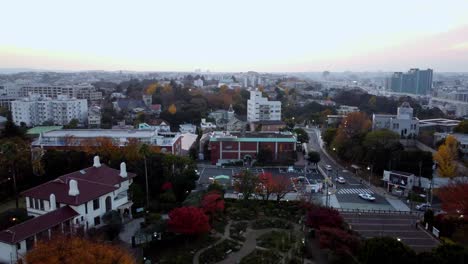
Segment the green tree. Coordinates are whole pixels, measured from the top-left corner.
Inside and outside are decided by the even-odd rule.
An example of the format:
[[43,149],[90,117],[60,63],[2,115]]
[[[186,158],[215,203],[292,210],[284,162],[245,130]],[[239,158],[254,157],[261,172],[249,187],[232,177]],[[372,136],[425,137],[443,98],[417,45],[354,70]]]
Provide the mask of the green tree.
[[118,237],[119,234],[123,228],[122,218],[121,217],[119,212],[114,210],[113,210],[106,212],[103,216],[103,221],[105,225],[104,229],[109,239],[109,240],[113,240]]
[[262,164],[266,164],[270,162],[271,161],[273,157],[273,153],[271,149],[267,148],[260,148],[257,154],[257,162],[261,163]]
[[79,124],[79,120],[77,119],[72,119],[68,124],[63,127],[66,129],[75,129],[77,128]]
[[297,128],[295,129],[294,130],[294,134],[295,132],[297,136],[297,140],[302,143],[308,143],[309,141],[309,137],[308,133],[303,129],[301,128]]
[[250,170],[244,170],[237,175],[235,175],[236,181],[234,186],[237,191],[243,195],[243,200],[246,201],[253,195],[254,195],[259,187],[260,181],[256,174],[255,176]]
[[328,128],[323,135],[322,138],[324,142],[327,146],[331,146],[332,143],[336,135],[337,131],[337,129],[335,128]]
[[7,120],[5,124],[4,128],[1,134],[3,138],[4,137],[23,137],[25,133],[24,134],[25,131],[23,130],[14,123],[13,121],[11,112],[8,112],[7,116]]
[[453,131],[457,133],[461,133],[468,134],[468,120],[464,120],[462,121],[455,127]]
[[316,166],[317,166],[317,163],[321,161],[320,153],[315,151],[310,151],[308,154],[307,160]]

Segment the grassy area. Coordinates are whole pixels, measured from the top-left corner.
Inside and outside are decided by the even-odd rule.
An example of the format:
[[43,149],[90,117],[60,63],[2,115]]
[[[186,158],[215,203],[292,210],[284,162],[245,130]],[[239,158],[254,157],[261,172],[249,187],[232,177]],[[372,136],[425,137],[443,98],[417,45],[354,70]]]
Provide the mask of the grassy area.
[[278,263],[282,263],[279,261],[283,258],[282,257],[281,255],[271,250],[254,250],[254,251],[242,259],[240,263],[243,264],[263,264]]
[[255,229],[275,228],[288,229],[292,229],[292,224],[286,221],[278,219],[272,219],[264,218],[266,219],[261,219],[257,220],[252,223],[252,228]]
[[243,235],[245,232],[248,226],[248,222],[242,221],[240,222],[236,222],[232,224],[231,223],[230,232],[230,237],[237,240],[241,241],[245,241],[245,237]]
[[156,241],[147,245],[144,249],[145,254],[143,254],[154,262],[152,263],[156,263],[175,264],[179,264],[192,263],[194,254],[199,250],[212,244],[219,239],[209,235],[205,235],[195,238],[191,238],[180,236],[176,237],[173,239],[162,241]]
[[295,237],[293,233],[292,232],[282,231],[273,231],[268,233],[267,233],[257,238],[257,245],[258,245],[265,248],[271,249],[276,251],[287,252],[293,246],[295,241]]
[[239,251],[241,247],[240,243],[227,239],[226,240],[202,253],[200,257],[200,263],[207,264],[216,263],[224,259],[232,252]]

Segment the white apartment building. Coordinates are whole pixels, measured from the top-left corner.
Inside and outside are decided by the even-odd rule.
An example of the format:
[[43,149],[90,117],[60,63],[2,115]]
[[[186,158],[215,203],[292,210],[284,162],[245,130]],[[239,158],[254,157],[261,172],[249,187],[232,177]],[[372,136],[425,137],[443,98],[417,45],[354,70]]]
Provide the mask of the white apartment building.
[[59,86],[51,85],[41,85],[33,85],[25,86],[21,87],[19,94],[22,97],[26,97],[32,94],[37,94],[52,98],[56,98],[60,95],[65,95],[70,98],[87,99],[85,100],[96,101],[102,99],[102,93],[97,91],[92,85],[85,84],[81,85],[63,85]]
[[113,169],[101,163],[98,156],[96,156],[92,167],[73,172],[25,191],[21,194],[25,197],[27,214],[35,217],[0,232],[0,263],[15,263],[23,257],[29,250],[33,248],[36,242],[42,239],[51,239],[56,234],[72,234],[81,230],[85,231],[92,227],[99,227],[103,225],[102,217],[109,211],[114,210],[118,212],[124,220],[131,218],[131,208],[133,204],[129,198],[128,191],[136,175],[127,171],[125,162],[120,163],[120,170]]
[[23,121],[28,126],[33,126],[40,125],[48,121],[56,125],[67,125],[72,119],[76,119],[81,123],[85,123],[88,118],[88,107],[87,100],[83,99],[71,99],[68,97],[60,94],[57,99],[53,99],[38,95],[31,95],[31,96],[11,102],[11,110],[14,123],[20,125]]
[[88,115],[88,128],[100,128],[101,124],[101,110],[99,106],[93,106],[89,108]]
[[193,81],[194,86],[197,87],[202,88],[204,84],[203,80],[200,78],[201,79],[197,79]]
[[397,109],[397,115],[393,115],[373,114],[372,127],[373,130],[383,129],[387,129],[392,131],[398,134],[402,137],[413,137],[418,135],[419,131],[419,119],[413,116],[413,108],[410,107],[409,103],[405,102]]
[[359,108],[355,106],[341,105],[340,106],[337,110],[338,115],[348,115],[350,113],[355,112],[359,112]]
[[262,121],[269,121],[274,120],[276,121],[281,120],[281,101],[268,101],[268,98],[263,97],[261,92],[256,89],[251,91],[250,92],[250,98],[247,103],[247,122]]

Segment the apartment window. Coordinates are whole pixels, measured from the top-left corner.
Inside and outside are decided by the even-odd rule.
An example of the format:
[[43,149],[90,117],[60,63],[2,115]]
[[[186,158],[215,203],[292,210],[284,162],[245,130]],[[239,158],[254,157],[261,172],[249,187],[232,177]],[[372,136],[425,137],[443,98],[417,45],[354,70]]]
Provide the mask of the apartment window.
[[96,226],[100,225],[101,221],[100,217],[98,216],[94,218],[94,225]]
[[99,209],[99,199],[95,199],[94,201],[93,199],[93,209],[95,210]]

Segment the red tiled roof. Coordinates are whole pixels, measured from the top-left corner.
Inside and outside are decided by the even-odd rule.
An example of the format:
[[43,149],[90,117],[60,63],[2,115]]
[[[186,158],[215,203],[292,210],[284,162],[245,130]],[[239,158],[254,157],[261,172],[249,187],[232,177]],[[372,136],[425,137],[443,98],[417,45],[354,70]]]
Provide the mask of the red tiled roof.
[[[99,168],[91,167],[64,175],[56,179],[22,192],[23,196],[41,199],[45,200],[49,200],[50,194],[54,194],[56,198],[56,202],[72,205],[79,205],[94,199],[118,189],[120,183],[136,176],[134,173],[127,173],[128,175],[126,179],[119,176],[120,171],[109,167],[103,164]],[[68,195],[69,187],[69,181],[73,179],[77,181],[79,193],[77,196],[72,196]]]
[[154,111],[161,111],[161,104],[154,104],[150,106],[150,109]]
[[10,244],[14,244],[24,240],[38,233],[51,228],[74,217],[79,215],[77,212],[68,206],[65,206],[40,216],[36,217],[14,226],[0,232],[0,241]]

